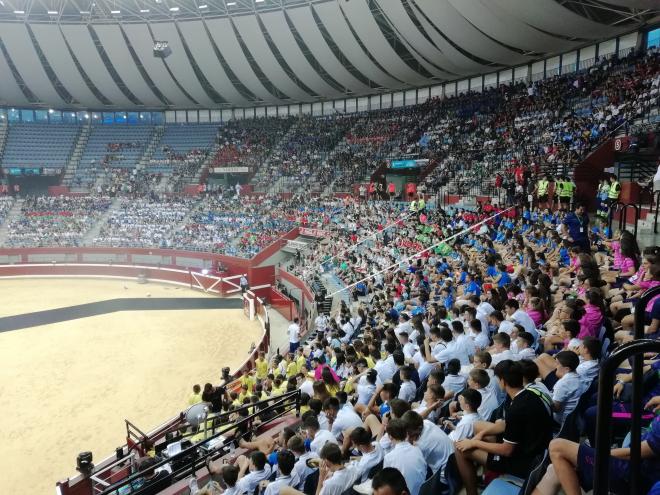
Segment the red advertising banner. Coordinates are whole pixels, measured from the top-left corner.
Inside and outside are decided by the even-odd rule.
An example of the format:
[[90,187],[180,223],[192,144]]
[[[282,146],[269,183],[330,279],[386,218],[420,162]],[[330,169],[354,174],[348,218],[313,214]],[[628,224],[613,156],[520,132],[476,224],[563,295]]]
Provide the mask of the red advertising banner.
[[301,227],[299,230],[299,234],[302,235],[320,238],[331,237],[331,232],[320,229],[312,228],[308,228]]

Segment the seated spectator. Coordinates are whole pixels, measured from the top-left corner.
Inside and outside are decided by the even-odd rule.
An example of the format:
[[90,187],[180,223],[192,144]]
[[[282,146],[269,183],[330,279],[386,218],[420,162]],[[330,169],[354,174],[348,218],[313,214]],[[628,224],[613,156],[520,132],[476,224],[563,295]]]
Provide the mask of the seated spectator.
[[421,486],[426,478],[427,464],[421,450],[417,447],[408,442],[407,433],[407,423],[402,419],[392,419],[388,422],[387,429],[387,433],[393,446],[392,450],[385,455],[383,468],[396,468],[401,472],[406,481],[406,485],[410,488],[410,495],[418,495]]
[[[495,369],[495,375],[511,400],[505,409],[505,419],[481,427],[474,438],[459,441],[456,445],[456,457],[458,468],[464,483],[467,495],[477,495],[475,462],[491,470],[524,478],[528,476],[537,456],[545,450],[552,436],[553,428],[552,418],[541,400],[537,396],[523,388],[523,374],[520,365],[516,362],[508,360],[500,363]],[[502,435],[503,443],[485,441],[484,437]]]

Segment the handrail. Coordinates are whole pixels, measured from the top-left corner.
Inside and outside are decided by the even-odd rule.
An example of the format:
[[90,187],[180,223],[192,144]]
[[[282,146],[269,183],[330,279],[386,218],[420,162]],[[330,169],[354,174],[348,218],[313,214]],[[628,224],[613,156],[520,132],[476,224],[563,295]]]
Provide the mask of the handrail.
[[638,225],[640,217],[640,208],[638,205],[631,203],[625,203],[618,201],[610,205],[609,218],[609,227],[611,232],[614,218],[614,214],[616,211],[620,211],[619,222],[619,229],[620,231],[624,229],[626,224],[627,216],[627,208],[633,208],[635,213],[634,220],[634,236],[637,237],[638,229]]
[[[216,448],[200,455],[198,450],[201,445],[215,439],[232,430],[251,425],[252,421],[259,416],[282,407],[295,406],[297,416],[300,412],[300,391],[296,390],[277,397],[240,407],[230,412],[223,413],[219,416],[227,416],[249,410],[263,404],[270,404],[263,408],[218,431],[171,457],[163,459],[146,470],[136,472],[117,482],[105,488],[100,495],[116,495],[117,491],[123,487],[129,487],[133,493],[132,482],[142,477],[145,471],[152,471],[168,464],[183,460],[192,454],[192,460],[189,467],[193,475],[199,462],[216,455],[220,449]],[[270,422],[293,410],[293,408],[278,412],[276,416],[269,419]],[[225,441],[221,446],[224,447],[236,440],[233,438]],[[178,472],[179,476],[185,473],[185,468],[182,472]],[[295,399],[294,403],[289,401]]]
[[635,306],[635,325],[634,340],[616,349],[602,365],[599,377],[598,404],[596,431],[596,446],[594,480],[594,495],[607,495],[609,491],[609,481],[608,472],[609,468],[612,406],[612,391],[614,384],[614,379],[618,366],[626,359],[632,358],[632,410],[630,468],[630,494],[635,495],[640,492],[641,436],[642,391],[643,369],[643,354],[647,352],[660,352],[660,341],[647,339],[643,339],[645,310],[646,305],[656,296],[660,293],[660,285],[646,291]]

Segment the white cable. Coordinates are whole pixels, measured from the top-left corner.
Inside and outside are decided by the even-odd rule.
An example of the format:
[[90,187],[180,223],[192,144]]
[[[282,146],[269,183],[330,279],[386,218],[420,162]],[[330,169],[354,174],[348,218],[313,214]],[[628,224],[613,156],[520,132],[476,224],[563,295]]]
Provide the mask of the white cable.
[[417,256],[434,248],[445,242],[449,241],[478,226],[489,221],[506,212],[516,207],[512,206],[495,214],[479,222],[469,226],[462,230],[446,238],[431,246],[400,260],[395,263],[360,280],[354,283],[344,287],[326,296],[326,299],[331,298],[335,295],[351,288],[362,282],[369,280],[378,274],[386,272],[393,268],[398,266],[402,263],[410,260]]

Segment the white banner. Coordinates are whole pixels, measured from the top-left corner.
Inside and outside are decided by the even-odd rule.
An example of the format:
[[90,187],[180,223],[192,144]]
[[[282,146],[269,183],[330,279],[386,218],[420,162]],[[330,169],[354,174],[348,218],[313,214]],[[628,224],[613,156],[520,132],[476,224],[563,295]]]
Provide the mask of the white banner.
[[248,173],[249,171],[249,167],[245,166],[234,166],[230,167],[216,167],[212,169],[212,173],[218,174],[225,173]]
[[302,235],[320,238],[331,237],[331,232],[320,229],[312,228],[304,228],[304,227],[299,229],[299,234]]

